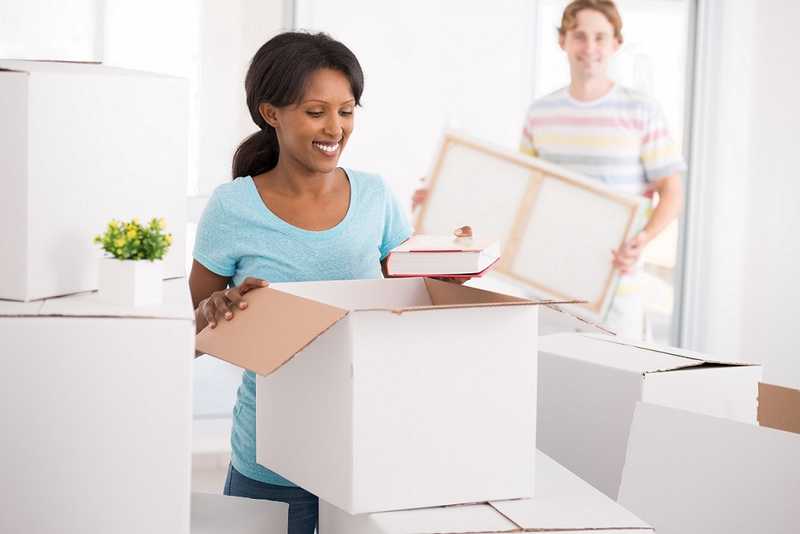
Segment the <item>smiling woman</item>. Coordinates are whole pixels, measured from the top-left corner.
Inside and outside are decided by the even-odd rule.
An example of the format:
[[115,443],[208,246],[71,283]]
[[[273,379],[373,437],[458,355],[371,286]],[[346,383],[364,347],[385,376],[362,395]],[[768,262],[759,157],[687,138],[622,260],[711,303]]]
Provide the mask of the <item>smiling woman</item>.
[[[359,105],[364,77],[357,59],[347,47],[323,34],[291,32],[278,35],[263,45],[253,57],[245,82],[248,110],[260,131],[247,138],[236,151],[233,163],[233,180],[215,189],[198,224],[190,282],[198,331],[246,313],[248,292],[273,282],[285,282],[379,278],[388,252],[411,235],[410,227],[394,196],[380,177],[336,166],[354,127],[354,109]],[[313,533],[317,520],[318,498],[256,462],[255,374],[244,372],[234,411],[231,460],[224,494],[289,502],[289,534]],[[281,439],[261,434],[258,439]],[[314,402],[312,390],[308,392],[310,402]]]

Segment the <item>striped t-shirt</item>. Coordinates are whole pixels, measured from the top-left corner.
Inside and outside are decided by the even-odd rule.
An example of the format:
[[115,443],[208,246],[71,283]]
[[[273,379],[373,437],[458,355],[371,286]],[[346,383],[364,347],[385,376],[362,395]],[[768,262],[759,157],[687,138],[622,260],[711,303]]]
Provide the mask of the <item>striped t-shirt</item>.
[[684,171],[685,164],[667,129],[665,121],[658,105],[651,98],[617,84],[604,97],[588,102],[579,101],[570,96],[568,86],[537,100],[530,106],[525,122],[521,143],[521,151],[601,181],[618,191],[633,194],[645,194],[648,183]]

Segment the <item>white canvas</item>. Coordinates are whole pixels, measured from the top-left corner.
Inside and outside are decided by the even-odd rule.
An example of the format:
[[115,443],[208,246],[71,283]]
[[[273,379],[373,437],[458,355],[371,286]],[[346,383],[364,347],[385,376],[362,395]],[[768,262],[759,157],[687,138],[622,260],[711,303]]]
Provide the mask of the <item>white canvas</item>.
[[627,231],[630,213],[612,199],[598,194],[594,191],[578,188],[569,182],[549,177],[543,180],[522,237],[519,252],[510,268],[511,272],[537,282],[540,288],[563,297],[593,301],[602,301],[606,298],[605,289],[608,281],[614,277],[611,261],[610,251],[619,247]]
[[432,172],[429,198],[418,215],[416,232],[447,234],[460,225],[470,224],[476,236],[502,242],[502,254],[496,270],[533,289],[544,297],[588,301],[574,306],[595,321],[603,319],[610,305],[619,275],[612,267],[611,251],[634,235],[642,221],[646,199],[615,192],[600,183],[542,160],[497,147],[453,133],[447,133]]
[[800,435],[695,413],[639,402],[635,411],[619,498],[620,503],[653,525],[659,534],[748,534],[759,532],[774,534],[790,534],[798,531],[798,496],[800,492]]
[[[152,308],[143,317],[85,302],[86,296],[47,300],[32,311],[32,303],[5,303],[0,313],[0,339],[4,340],[0,377],[0,416],[4,425],[4,439],[0,441],[0,470],[3,474],[0,532],[25,532],[71,534],[129,533],[186,534],[189,530],[191,422],[191,370],[194,328],[185,280],[170,282],[164,315]],[[57,301],[50,313],[46,304]]]
[[163,217],[174,240],[165,261],[165,277],[184,276],[187,164],[187,84],[183,79],[107,67],[101,65],[1,60],[0,65],[0,105],[5,125],[0,134],[0,167],[4,180],[4,194],[0,199],[0,221],[5,229],[0,234],[0,244],[12,261],[0,263],[0,298],[19,300],[39,299],[97,289],[97,259],[103,254],[92,238],[104,231],[109,220],[138,218],[144,223],[152,217]]

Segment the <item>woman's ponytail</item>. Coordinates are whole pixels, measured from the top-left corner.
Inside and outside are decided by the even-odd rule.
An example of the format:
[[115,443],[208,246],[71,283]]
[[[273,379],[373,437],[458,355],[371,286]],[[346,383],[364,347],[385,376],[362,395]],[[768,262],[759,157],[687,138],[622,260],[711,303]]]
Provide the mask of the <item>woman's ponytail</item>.
[[277,165],[279,154],[279,146],[275,129],[267,124],[264,128],[247,137],[239,146],[234,153],[232,167],[232,175],[234,179],[241,176],[255,176],[271,170]]

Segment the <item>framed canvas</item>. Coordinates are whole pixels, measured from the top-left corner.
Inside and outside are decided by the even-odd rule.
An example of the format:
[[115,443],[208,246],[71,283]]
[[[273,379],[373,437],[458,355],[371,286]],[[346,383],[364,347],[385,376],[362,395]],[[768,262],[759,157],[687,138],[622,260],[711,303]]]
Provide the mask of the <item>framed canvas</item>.
[[497,147],[454,133],[446,133],[430,176],[429,195],[416,218],[416,232],[430,234],[450,234],[457,226],[470,225],[477,236],[502,242],[502,257],[495,270],[532,289],[541,297],[585,301],[580,308],[591,317],[601,320],[605,317],[614,295],[619,276],[612,266],[612,251],[634,235],[643,224],[647,199],[616,192],[601,183],[539,159]]

